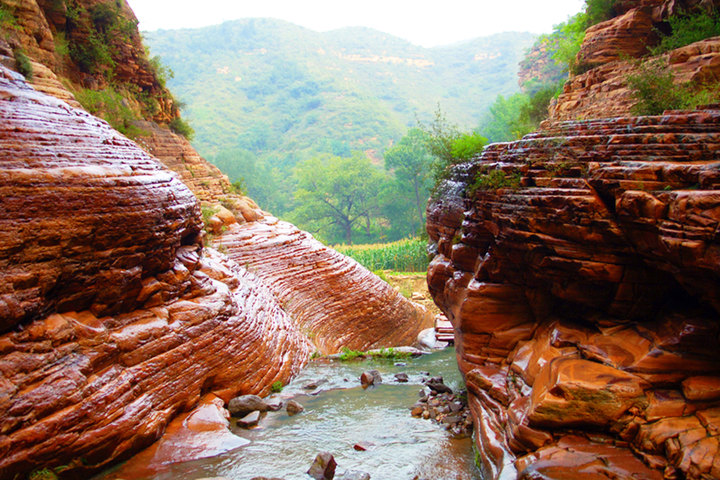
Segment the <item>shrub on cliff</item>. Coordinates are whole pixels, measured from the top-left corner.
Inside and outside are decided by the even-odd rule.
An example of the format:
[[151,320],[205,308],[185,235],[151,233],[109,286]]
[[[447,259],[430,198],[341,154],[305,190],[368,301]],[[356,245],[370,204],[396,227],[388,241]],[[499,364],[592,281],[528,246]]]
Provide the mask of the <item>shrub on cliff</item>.
[[24,52],[23,49],[18,47],[13,50],[13,53],[15,58],[17,71],[23,75],[27,80],[32,80],[33,74],[33,68],[30,60]]
[[670,16],[667,20],[671,31],[668,35],[660,32],[661,38],[660,43],[655,47],[650,50],[653,55],[658,55],[671,50],[679,48],[704,39],[716,36],[720,36],[720,12],[714,8],[709,11],[702,10],[694,12],[683,12]]
[[665,59],[658,58],[638,64],[637,73],[628,76],[628,86],[636,103],[630,110],[635,115],[661,115],[665,110],[682,109],[692,109],[702,105],[720,101],[720,90],[717,84],[700,86],[695,86],[689,83],[681,84],[676,83],[674,74]]
[[169,128],[174,132],[184,137],[189,141],[193,140],[194,134],[194,130],[189,124],[189,123],[182,118],[178,116],[173,119],[169,124]]

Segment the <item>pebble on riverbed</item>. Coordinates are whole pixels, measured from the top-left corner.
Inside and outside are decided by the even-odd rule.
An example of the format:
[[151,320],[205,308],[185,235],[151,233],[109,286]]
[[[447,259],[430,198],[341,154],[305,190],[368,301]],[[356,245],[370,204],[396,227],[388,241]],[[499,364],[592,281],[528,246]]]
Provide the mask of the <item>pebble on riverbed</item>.
[[446,425],[446,429],[456,437],[463,438],[472,435],[473,424],[465,396],[454,394],[451,389],[444,384],[441,377],[435,377],[426,382],[427,387],[420,391],[421,397],[411,409],[412,416],[432,420],[438,423]]

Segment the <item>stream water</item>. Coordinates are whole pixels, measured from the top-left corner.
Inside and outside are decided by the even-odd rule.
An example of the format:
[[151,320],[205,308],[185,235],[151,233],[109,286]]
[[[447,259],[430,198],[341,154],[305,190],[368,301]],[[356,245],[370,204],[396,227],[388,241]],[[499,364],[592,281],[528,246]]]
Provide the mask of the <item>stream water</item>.
[[[417,401],[423,380],[427,375],[444,377],[445,383],[456,391],[464,386],[456,364],[454,349],[450,348],[422,357],[398,361],[384,359],[358,360],[344,362],[320,359],[312,362],[279,394],[274,395],[285,400],[293,398],[304,406],[304,412],[292,417],[283,410],[269,413],[257,427],[249,430],[235,429],[234,433],[251,441],[248,445],[212,458],[169,465],[167,469],[150,478],[154,480],[186,479],[190,480],[211,477],[224,477],[230,480],[249,480],[256,476],[278,477],[288,480],[310,480],[306,473],[317,453],[327,451],[333,454],[338,465],[335,475],[351,470],[368,472],[373,480],[475,480],[481,478],[473,462],[471,439],[453,439],[443,426],[430,421],[412,417],[409,408]],[[377,369],[383,378],[383,384],[363,390],[358,381],[362,371]],[[394,373],[405,372],[409,377],[409,383],[395,382]],[[320,385],[309,392],[304,387],[313,382]],[[360,452],[353,447],[360,442],[368,449]]]

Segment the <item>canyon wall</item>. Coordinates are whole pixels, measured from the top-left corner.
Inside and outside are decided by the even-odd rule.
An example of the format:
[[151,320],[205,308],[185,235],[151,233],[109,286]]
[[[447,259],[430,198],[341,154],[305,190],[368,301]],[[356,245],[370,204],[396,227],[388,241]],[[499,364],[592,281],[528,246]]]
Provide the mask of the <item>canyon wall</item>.
[[0,257],[2,334],[0,338],[0,477],[7,478],[42,467],[62,467],[73,470],[98,469],[154,441],[174,415],[196,404],[203,393],[213,392],[226,401],[237,392],[263,393],[273,381],[287,381],[307,359],[312,346],[279,305],[271,291],[253,275],[220,256],[203,256],[199,205],[189,189],[152,157],[93,116],[31,89],[13,73],[2,68],[0,78],[0,192],[2,234]]
[[635,117],[555,123],[516,142],[492,145],[477,159],[457,167],[428,208],[428,232],[438,251],[427,272],[430,291],[454,325],[459,366],[465,375],[476,426],[478,454],[486,479],[674,478],[703,479],[720,478],[720,363],[717,356],[720,338],[720,108],[690,112],[671,112],[659,117]]

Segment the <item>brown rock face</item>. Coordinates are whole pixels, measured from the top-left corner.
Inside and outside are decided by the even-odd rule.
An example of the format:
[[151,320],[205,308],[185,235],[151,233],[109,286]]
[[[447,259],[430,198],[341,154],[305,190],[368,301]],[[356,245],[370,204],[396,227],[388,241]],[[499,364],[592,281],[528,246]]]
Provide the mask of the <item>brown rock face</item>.
[[273,291],[279,302],[302,331],[311,332],[310,339],[323,354],[337,353],[343,347],[360,350],[413,344],[421,330],[432,326],[432,318],[401,295],[394,289],[354,261],[321,244],[309,234],[288,223],[269,217],[262,220],[233,226],[215,242],[234,261],[262,279]]
[[199,207],[193,194],[156,160],[92,116],[31,89],[0,66],[0,326],[0,478],[11,478],[38,468],[66,466],[71,470],[96,470],[155,441],[175,415],[196,405],[202,394],[212,392],[227,402],[236,393],[267,393],[272,382],[285,381],[306,362],[311,345],[278,304],[273,294],[257,277],[221,256],[202,256]]
[[[627,84],[627,76],[637,72],[638,63],[659,40],[657,31],[667,31],[667,18],[671,15],[696,9],[720,8],[720,0],[624,0],[613,3],[613,9],[618,13],[616,17],[588,28],[577,59],[578,64],[585,73],[570,78],[564,87],[564,91],[550,107],[550,121],[576,120],[617,116],[628,116],[635,103]],[[717,82],[720,77],[720,38],[714,37],[672,51],[662,56],[669,63],[678,85],[689,82],[699,86]]]
[[0,148],[3,152],[0,181],[0,246],[0,263],[3,279],[0,289],[0,330],[6,330],[21,321],[37,318],[46,312],[91,310],[96,315],[111,314],[138,307],[143,278],[172,269],[179,248],[184,245],[197,245],[201,224],[197,203],[191,192],[152,158],[95,117],[41,94],[12,79],[8,70],[2,70],[0,85],[3,100],[0,104]]
[[230,191],[230,181],[219,169],[202,158],[185,138],[174,133],[166,128],[162,128],[152,122],[137,122],[136,125],[143,131],[148,133],[137,141],[150,153],[159,160],[167,167],[178,174],[182,182],[190,188],[200,200],[208,202],[216,202]]
[[[428,283],[434,298],[454,325],[459,365],[466,378],[476,425],[477,445],[487,478],[717,478],[720,474],[720,364],[716,355],[720,345],[720,239],[720,109],[689,112],[668,112],[663,116],[557,123],[514,143],[490,145],[477,160],[458,166],[444,186],[444,193],[428,206],[428,231],[439,252],[429,266]],[[506,179],[488,188],[490,175]]]

